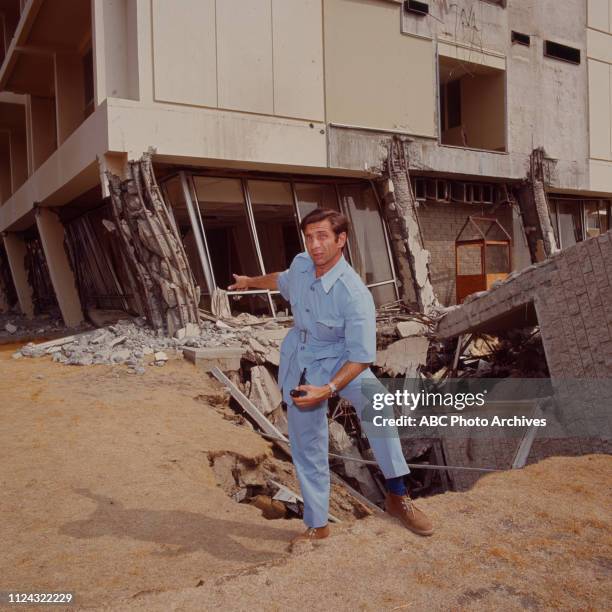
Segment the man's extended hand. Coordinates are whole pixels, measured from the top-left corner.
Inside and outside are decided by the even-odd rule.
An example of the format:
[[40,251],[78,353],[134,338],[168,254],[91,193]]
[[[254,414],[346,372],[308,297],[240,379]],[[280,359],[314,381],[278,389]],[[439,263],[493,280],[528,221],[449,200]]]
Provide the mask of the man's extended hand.
[[238,291],[247,290],[250,286],[249,282],[251,277],[247,276],[244,276],[233,274],[232,275],[235,281],[233,285],[228,286],[228,291]]
[[306,395],[304,396],[292,398],[295,405],[301,409],[311,408],[328,399],[331,393],[329,386],[298,385],[295,390],[302,391],[306,391]]

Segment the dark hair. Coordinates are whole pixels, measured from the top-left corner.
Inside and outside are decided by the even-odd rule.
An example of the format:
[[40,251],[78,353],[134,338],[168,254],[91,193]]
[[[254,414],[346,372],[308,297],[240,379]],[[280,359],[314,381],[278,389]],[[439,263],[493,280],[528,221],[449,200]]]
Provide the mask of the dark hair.
[[304,233],[307,226],[311,224],[327,220],[329,220],[333,231],[337,237],[342,233],[348,233],[349,221],[345,215],[335,210],[327,208],[316,208],[316,209],[307,214],[301,221],[300,228]]

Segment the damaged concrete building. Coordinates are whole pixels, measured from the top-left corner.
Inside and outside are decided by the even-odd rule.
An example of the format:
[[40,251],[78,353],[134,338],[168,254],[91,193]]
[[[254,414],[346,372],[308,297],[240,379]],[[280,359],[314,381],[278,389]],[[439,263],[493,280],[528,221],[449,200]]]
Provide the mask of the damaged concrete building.
[[[537,0],[428,0],[0,0],[0,311],[21,311],[25,316],[57,312],[68,326],[77,326],[97,310],[114,310],[140,316],[170,336],[206,312],[270,316],[286,322],[290,307],[276,291],[222,292],[236,274],[256,275],[284,269],[304,246],[298,221],[318,205],[342,210],[353,224],[345,255],[370,289],[380,312],[399,301],[422,318],[403,322],[400,342],[379,352],[377,366],[390,375],[416,375],[427,354],[433,325],[443,307],[466,303],[447,313],[438,326],[439,339],[471,333],[540,324],[547,364],[544,375],[606,378],[611,373],[610,356],[610,228],[612,193],[612,0]],[[269,413],[280,411],[278,398],[267,397],[274,381],[264,364],[278,366],[278,343],[284,330],[270,330],[275,344],[256,334],[244,339],[253,353],[249,397]],[[331,424],[336,454],[360,456],[349,412]],[[375,488],[362,463],[344,472],[368,497]],[[434,463],[465,464],[466,459],[437,444],[428,459]],[[507,467],[506,456],[496,462],[475,451],[482,465]],[[239,362],[243,351],[235,349],[226,361]],[[517,446],[513,440],[505,452],[511,460]],[[458,489],[470,483],[457,477],[451,483]],[[121,326],[111,344],[129,334]],[[395,334],[397,322],[383,321]]]
[[[353,223],[346,255],[371,289],[378,306],[402,298],[424,312],[439,303],[448,306],[569,245],[609,230],[612,187],[611,103],[612,55],[612,4],[607,0],[526,3],[510,0],[407,1],[381,0],[183,0],[179,3],[156,0],[0,0],[0,84],[0,230],[4,238],[0,255],[1,308],[17,305],[26,314],[58,308],[68,326],[82,321],[88,308],[114,308],[144,313],[134,277],[112,230],[107,171],[125,179],[128,163],[150,150],[156,178],[180,234],[202,307],[209,308],[214,289],[228,287],[232,273],[257,274],[285,268],[303,247],[298,220],[316,205],[342,209]],[[274,315],[289,310],[278,293],[254,292],[229,298],[233,312]]]

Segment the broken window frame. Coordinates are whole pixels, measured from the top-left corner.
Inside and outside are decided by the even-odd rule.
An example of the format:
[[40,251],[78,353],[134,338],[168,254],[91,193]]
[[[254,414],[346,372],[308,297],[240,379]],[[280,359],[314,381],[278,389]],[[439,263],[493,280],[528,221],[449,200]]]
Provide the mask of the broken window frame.
[[[211,295],[216,288],[225,289],[228,296],[238,295],[243,296],[249,295],[265,297],[272,316],[276,317],[277,313],[272,296],[280,295],[279,291],[263,290],[229,291],[217,284],[212,264],[212,260],[209,249],[206,230],[201,213],[194,178],[201,175],[197,173],[189,173],[181,172],[181,175],[186,177],[191,191],[191,203],[187,206],[192,206],[197,212],[197,221],[194,227],[194,233],[200,232],[205,249],[206,262],[201,265],[208,267],[210,275],[209,295]],[[239,180],[245,208],[247,228],[254,248],[260,273],[267,274],[256,229],[251,200],[247,184],[247,179],[241,176],[227,177],[220,175],[205,175],[221,178],[231,178]]]
[[[336,199],[337,210],[346,213],[339,189],[340,184],[368,183],[374,194],[382,227],[386,250],[390,266],[391,278],[365,285],[371,290],[379,286],[393,285],[395,298],[399,300],[399,290],[395,265],[389,237],[389,230],[382,211],[382,204],[377,190],[373,182],[367,179],[319,178],[295,175],[264,175],[230,172],[221,170],[191,171],[182,170],[165,176],[160,182],[164,194],[169,203],[173,221],[176,225],[172,208],[173,204],[166,188],[166,183],[178,176],[182,188],[183,196],[194,234],[198,254],[207,286],[205,292],[203,287],[201,293],[211,295],[215,289],[220,288],[216,283],[204,225],[198,202],[194,177],[201,176],[221,178],[231,178],[240,180],[245,203],[249,231],[253,240],[260,268],[263,274],[269,273],[264,264],[248,186],[249,179],[290,183],[291,188],[293,211],[298,229],[302,218],[300,212],[296,183],[303,184],[328,184],[332,186]],[[227,291],[228,296],[255,294],[266,296],[272,316],[276,317],[278,311],[273,298],[281,295],[279,291],[257,289],[245,291]],[[351,241],[347,240],[345,256],[352,265]],[[301,247],[304,251],[304,241],[302,232],[298,232]]]
[[[598,203],[598,207],[599,211],[604,210],[607,216],[609,225],[608,229],[612,229],[611,219],[612,207],[612,200],[604,198],[583,198],[569,197],[562,194],[550,194],[550,201],[551,215],[553,218],[553,227],[559,248],[563,249],[572,245],[563,243],[561,232],[561,228],[559,218],[559,203],[569,203],[574,205],[577,209],[578,216],[580,220],[580,229],[575,228],[577,242],[583,241],[589,238],[588,231],[587,206],[589,204]],[[601,234],[601,221],[599,219]]]
[[[394,288],[395,300],[399,299],[399,290],[393,255],[389,238],[389,231],[382,208],[382,203],[373,181],[369,181],[371,192],[373,192],[382,226],[382,230],[390,268],[391,278],[386,280],[365,284],[371,290],[375,288],[393,284]],[[342,204],[343,200],[340,191],[340,184],[336,182],[336,192],[339,206],[341,211],[351,220],[351,216]],[[347,237],[347,247],[352,254],[351,247],[351,240]],[[341,184],[348,185],[355,184],[354,180],[349,182],[344,182]],[[350,263],[353,265],[354,257],[351,253],[351,257]]]
[[[610,202],[604,199],[589,199],[591,198],[583,200],[584,218],[584,222],[583,224],[586,238],[597,236],[602,234],[610,229]],[[594,217],[597,221],[597,228],[591,228],[599,233],[590,234],[590,225],[589,221]],[[604,222],[603,216],[606,216],[605,222],[608,227],[603,228]],[[589,208],[594,208],[594,210],[590,213]]]

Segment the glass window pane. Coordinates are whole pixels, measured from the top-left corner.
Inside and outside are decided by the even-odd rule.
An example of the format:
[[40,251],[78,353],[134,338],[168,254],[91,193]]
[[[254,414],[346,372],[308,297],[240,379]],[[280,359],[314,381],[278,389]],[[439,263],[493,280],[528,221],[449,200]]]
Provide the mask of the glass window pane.
[[272,313],[267,293],[243,294],[237,293],[233,293],[228,296],[231,312],[234,317],[244,312],[255,315],[262,316],[272,316]]
[[551,199],[550,202],[550,212],[551,222],[557,245],[559,245],[558,225],[557,214],[557,209],[558,205],[557,200]]
[[480,244],[474,245],[460,244],[456,250],[457,264],[457,273],[460,275],[479,275],[483,274],[482,263],[482,248]]
[[290,183],[275,181],[249,180],[248,185],[257,235],[266,274],[287,269],[295,256],[302,250],[298,228],[296,220],[292,192]]
[[605,200],[600,203],[600,210],[601,232],[603,233],[608,231],[612,228],[610,216],[611,212],[611,204],[609,200]]
[[183,243],[188,260],[197,285],[199,286],[201,293],[200,307],[208,308],[209,300],[208,288],[195,238],[194,229],[191,224],[180,179],[178,176],[164,182],[163,187],[170,205],[170,209]]
[[326,184],[302,183],[296,183],[295,187],[300,217],[303,218],[312,211],[319,207],[339,210],[336,193],[334,185]]
[[488,245],[486,248],[485,258],[486,256],[486,274],[505,274],[510,273],[509,249],[505,246],[501,245]]
[[251,233],[240,179],[208,177],[194,177],[194,182],[214,275],[217,286],[224,289],[233,282],[232,274],[256,276],[262,273],[259,264]]
[[350,220],[349,238],[353,266],[367,285],[393,279],[391,264],[385,238],[385,231],[375,195],[369,183],[340,185],[339,189],[344,212]]
[[369,288],[373,296],[375,304],[380,307],[381,306],[395,301],[398,299],[396,293],[394,284],[388,284]]
[[558,201],[557,210],[561,241],[561,248],[566,248],[582,240],[582,232],[581,207],[579,202],[568,202]]
[[584,201],[586,225],[586,233],[587,237],[592,237],[597,236],[601,233],[600,210],[600,201]]

